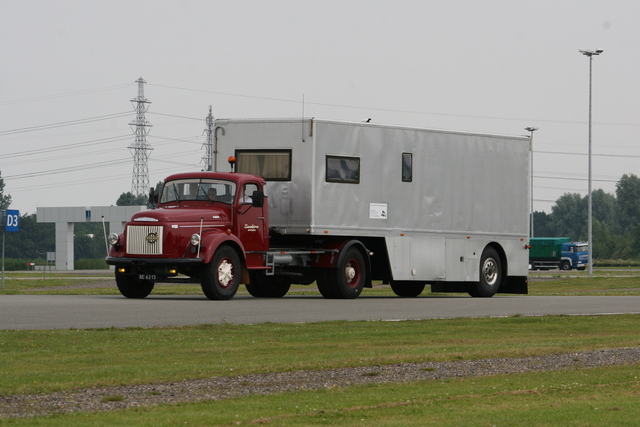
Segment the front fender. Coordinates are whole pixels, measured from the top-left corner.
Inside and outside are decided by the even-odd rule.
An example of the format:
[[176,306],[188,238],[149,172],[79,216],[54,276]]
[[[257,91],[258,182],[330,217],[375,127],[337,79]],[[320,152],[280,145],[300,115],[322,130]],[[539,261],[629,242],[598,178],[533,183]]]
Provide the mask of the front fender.
[[218,247],[222,244],[229,243],[236,247],[239,252],[239,255],[244,264],[245,252],[243,244],[235,235],[231,234],[231,235],[224,233],[209,233],[202,236],[200,252],[200,257],[204,263],[210,263]]

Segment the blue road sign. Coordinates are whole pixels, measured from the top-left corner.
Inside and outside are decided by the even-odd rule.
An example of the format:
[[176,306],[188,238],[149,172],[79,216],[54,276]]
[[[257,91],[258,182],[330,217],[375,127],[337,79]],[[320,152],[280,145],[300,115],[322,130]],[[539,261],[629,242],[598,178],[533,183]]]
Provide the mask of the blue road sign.
[[5,231],[12,232],[19,232],[20,215],[18,210],[7,210],[5,218]]

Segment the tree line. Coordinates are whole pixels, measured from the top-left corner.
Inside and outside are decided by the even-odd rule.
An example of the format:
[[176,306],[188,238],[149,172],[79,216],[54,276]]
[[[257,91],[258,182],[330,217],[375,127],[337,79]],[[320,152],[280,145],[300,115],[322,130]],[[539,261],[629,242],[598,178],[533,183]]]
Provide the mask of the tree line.
[[[616,184],[615,194],[607,193],[600,189],[592,191],[592,217],[593,257],[599,259],[635,259],[640,257],[640,178],[632,174],[624,174]],[[586,241],[588,234],[588,196],[582,196],[576,193],[566,193],[556,200],[550,214],[543,212],[534,212],[534,237],[568,237],[576,241]]]
[[[41,264],[47,259],[47,252],[55,252],[55,223],[38,223],[36,213],[31,214],[23,214],[20,219],[20,231],[16,233],[5,233],[5,257],[12,259],[21,259],[27,262],[35,262],[39,260]],[[101,222],[74,223],[74,260],[104,258],[107,254],[107,249],[104,229]],[[117,206],[126,206],[147,205],[148,196],[144,195],[135,196],[130,192],[125,192],[120,195],[115,204]],[[4,181],[0,175],[0,210],[7,210],[11,202],[11,195],[4,195]],[[157,192],[162,186],[162,181],[155,186]],[[107,228],[106,233],[110,233]]]

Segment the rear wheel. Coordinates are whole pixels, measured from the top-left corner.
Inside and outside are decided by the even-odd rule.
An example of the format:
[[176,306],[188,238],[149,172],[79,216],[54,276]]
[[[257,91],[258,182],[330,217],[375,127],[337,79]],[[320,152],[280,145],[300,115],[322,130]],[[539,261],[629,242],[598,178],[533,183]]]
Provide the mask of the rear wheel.
[[318,289],[325,298],[352,299],[357,298],[363,290],[366,278],[366,265],[362,254],[356,247],[350,247],[340,258],[338,262],[337,268],[329,269],[324,273],[319,273],[317,279]]
[[120,292],[124,297],[128,298],[141,299],[146,297],[150,294],[154,287],[155,282],[148,280],[138,280],[134,275],[117,273],[116,272],[115,277],[117,286]]
[[255,297],[276,298],[280,298],[287,294],[291,285],[291,281],[284,278],[272,276],[268,276],[262,272],[251,272],[250,277],[251,283],[245,285],[250,295]]
[[221,246],[216,252],[211,262],[204,266],[204,270],[201,277],[201,285],[203,292],[208,299],[215,300],[228,300],[234,297],[238,289],[241,275],[241,265],[239,257],[235,250],[228,246]]
[[497,252],[493,247],[488,246],[483,251],[480,262],[480,280],[469,293],[472,297],[492,297],[498,290],[502,281],[503,275],[501,258]]
[[330,282],[329,274],[327,269],[320,269],[317,274],[316,281],[317,287],[322,296],[329,299],[337,298],[332,285]]
[[391,288],[396,295],[402,297],[415,297],[421,294],[425,287],[424,283],[408,281],[391,281],[390,284]]
[[262,289],[257,283],[258,279],[253,278],[258,273],[250,273],[250,283],[245,284],[245,286],[250,295],[254,297],[265,297],[262,293]]

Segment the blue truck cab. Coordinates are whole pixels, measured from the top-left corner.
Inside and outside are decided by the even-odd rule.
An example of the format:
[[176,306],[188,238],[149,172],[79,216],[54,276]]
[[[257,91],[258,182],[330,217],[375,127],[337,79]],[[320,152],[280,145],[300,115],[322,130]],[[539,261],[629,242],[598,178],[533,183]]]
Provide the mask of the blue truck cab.
[[588,265],[588,256],[589,246],[587,242],[569,242],[562,244],[561,254],[561,260],[559,268],[563,270],[570,270],[573,268],[580,270],[584,270]]
[[583,270],[588,266],[589,248],[588,242],[574,242],[568,237],[538,237],[534,238],[530,238],[529,247],[529,265],[531,270],[546,270],[558,268],[562,270],[569,270],[574,269]]

